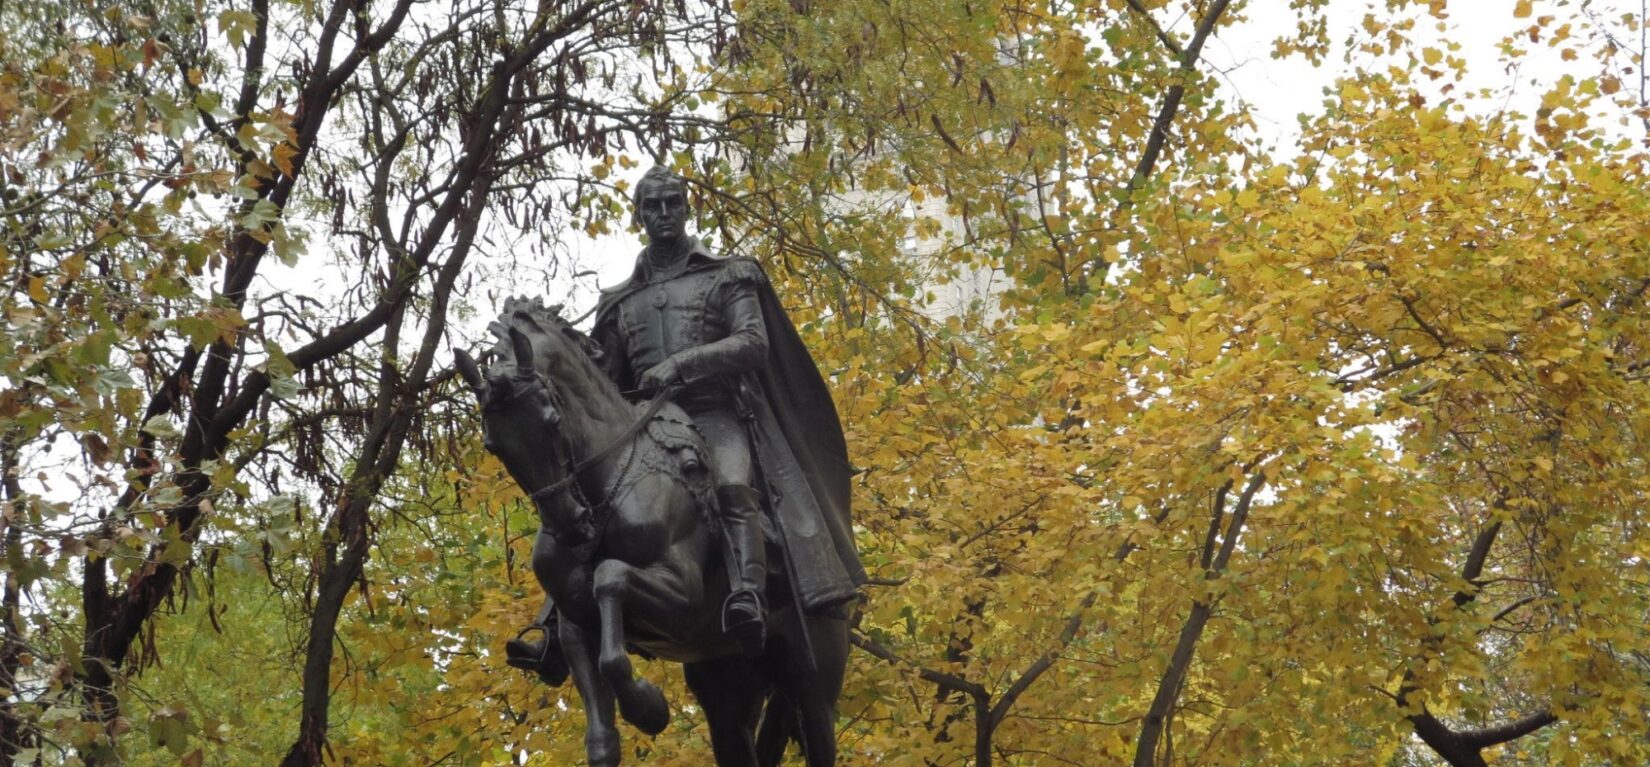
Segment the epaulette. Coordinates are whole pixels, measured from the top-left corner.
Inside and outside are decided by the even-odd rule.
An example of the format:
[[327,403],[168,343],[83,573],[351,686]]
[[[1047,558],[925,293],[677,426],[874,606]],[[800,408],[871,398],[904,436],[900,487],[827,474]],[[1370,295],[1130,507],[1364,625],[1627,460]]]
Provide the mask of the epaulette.
[[735,283],[747,283],[758,284],[766,281],[766,277],[757,262],[747,257],[731,257],[723,261],[722,273],[724,281]]

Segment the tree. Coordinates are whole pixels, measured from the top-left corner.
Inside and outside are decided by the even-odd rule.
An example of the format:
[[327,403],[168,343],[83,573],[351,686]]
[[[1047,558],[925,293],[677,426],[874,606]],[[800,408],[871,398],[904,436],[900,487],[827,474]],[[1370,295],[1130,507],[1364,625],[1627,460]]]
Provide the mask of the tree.
[[[1182,74],[1201,22],[1167,29],[1159,6],[933,4],[892,10],[852,3],[793,12],[774,8],[778,52],[748,73],[754,112],[798,118],[754,151],[771,163],[723,187],[749,207],[799,211],[769,244],[785,261],[818,265],[791,279],[792,295],[811,296],[859,451],[868,560],[883,579],[861,627],[860,645],[905,673],[862,682],[861,747],[882,761],[926,762],[1338,763],[1396,758],[1407,734],[1453,765],[1530,748],[1531,760],[1638,761],[1642,678],[1635,635],[1646,605],[1637,563],[1641,386],[1636,321],[1644,292],[1643,147],[1607,127],[1643,120],[1644,96],[1624,90],[1624,51],[1643,16],[1607,19],[1518,4],[1527,39],[1597,58],[1553,84],[1533,116],[1494,108],[1503,98],[1453,94],[1466,63],[1447,49],[1410,41],[1420,16],[1447,17],[1445,3],[1371,14],[1349,49],[1359,64],[1306,129],[1300,159],[1273,159],[1243,140],[1244,120]],[[920,311],[923,285],[980,265],[1008,278],[998,309],[931,320]],[[942,196],[960,224],[933,257],[894,254],[904,197]],[[1299,36],[1279,46],[1318,60],[1326,47],[1307,7]],[[1143,82],[1173,83],[1153,105],[1137,97]],[[1185,13],[1217,25],[1221,3]],[[851,187],[867,204],[850,210],[835,199]],[[795,99],[773,99],[780,81],[793,83]],[[1509,39],[1510,62],[1527,55]]]
[[[263,537],[262,567],[275,572],[277,530],[301,528],[303,576],[275,588],[300,588],[305,615],[299,727],[285,763],[320,764],[327,739],[339,622],[384,522],[383,492],[412,444],[432,460],[429,423],[440,411],[438,354],[445,355],[449,313],[479,239],[505,224],[530,227],[552,216],[607,218],[584,188],[552,184],[589,161],[610,170],[625,146],[666,147],[693,122],[670,116],[671,50],[720,31],[703,13],[596,0],[569,4],[475,3],[437,9],[399,3],[254,3],[5,8],[4,154],[6,223],[0,265],[8,276],[2,421],[7,472],[9,591],[4,678],[35,685],[5,712],[7,756],[44,748],[88,763],[120,760],[126,675],[154,655],[154,616],[200,563],[240,547],[236,533]],[[329,290],[288,292],[296,265],[337,274]],[[27,627],[21,618],[23,594],[51,599]],[[30,478],[37,469],[66,463],[64,476]],[[65,436],[78,449],[66,460],[51,447]],[[78,581],[79,605],[62,601],[66,581]],[[652,49],[654,67],[634,66],[636,49]]]

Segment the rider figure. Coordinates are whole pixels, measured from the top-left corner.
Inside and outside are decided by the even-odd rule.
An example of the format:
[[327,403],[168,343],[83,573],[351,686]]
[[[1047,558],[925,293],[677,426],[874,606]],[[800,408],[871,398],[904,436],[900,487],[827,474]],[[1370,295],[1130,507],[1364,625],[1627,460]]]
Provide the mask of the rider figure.
[[[848,515],[848,468],[841,430],[828,390],[755,261],[715,256],[685,230],[690,211],[684,179],[661,166],[645,173],[635,190],[635,218],[649,236],[630,280],[602,292],[593,331],[604,370],[622,390],[651,394],[662,390],[692,418],[706,442],[715,476],[730,594],[722,608],[722,625],[750,655],[759,651],[764,641],[766,564],[762,504],[765,494],[775,514],[779,538],[790,561],[791,590],[800,606],[810,614],[837,610],[854,599],[865,576],[855,552]],[[530,642],[517,638],[506,647],[511,665],[536,671],[554,685],[564,673],[556,642]],[[553,638],[555,611],[547,599],[535,626]]]
[[722,262],[720,268],[702,268],[715,260],[697,239],[686,234],[688,211],[685,183],[667,170],[655,166],[637,184],[635,214],[650,239],[636,269],[639,280],[603,294],[594,335],[603,350],[603,364],[611,378],[623,388],[633,383],[637,389],[652,391],[675,386],[671,399],[686,411],[705,438],[715,476],[730,590],[722,611],[723,627],[752,654],[760,649],[764,636],[765,546],[748,427],[736,411],[738,373],[764,365],[769,345],[754,285],[762,276],[752,262]]

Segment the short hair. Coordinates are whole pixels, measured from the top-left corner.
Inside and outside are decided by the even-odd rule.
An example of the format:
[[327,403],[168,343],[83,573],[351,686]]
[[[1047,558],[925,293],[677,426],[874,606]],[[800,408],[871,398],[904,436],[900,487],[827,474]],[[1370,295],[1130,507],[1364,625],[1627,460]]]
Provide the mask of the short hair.
[[640,216],[641,196],[644,188],[650,184],[672,184],[679,188],[685,196],[687,189],[686,179],[662,164],[656,164],[646,171],[636,184],[632,198],[632,225],[641,226]]

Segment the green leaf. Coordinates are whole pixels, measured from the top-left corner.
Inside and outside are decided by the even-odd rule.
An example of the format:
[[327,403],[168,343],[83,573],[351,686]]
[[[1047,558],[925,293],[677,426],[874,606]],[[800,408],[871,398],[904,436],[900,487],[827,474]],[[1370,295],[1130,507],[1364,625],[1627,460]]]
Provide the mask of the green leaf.
[[114,368],[107,368],[100,372],[95,386],[101,394],[111,394],[122,389],[132,389],[138,386],[126,370]]
[[220,29],[227,37],[231,45],[236,48],[243,47],[248,34],[255,32],[258,19],[255,13],[245,10],[225,10],[219,14],[218,21]]
[[170,483],[150,490],[149,501],[156,506],[163,507],[169,507],[180,503],[183,499],[183,490],[177,486]]
[[241,226],[249,230],[261,230],[265,225],[280,219],[280,208],[274,203],[266,199],[259,199],[248,213],[240,219]]
[[176,426],[164,415],[157,415],[150,418],[141,426],[140,431],[161,439],[175,439],[181,435]]

